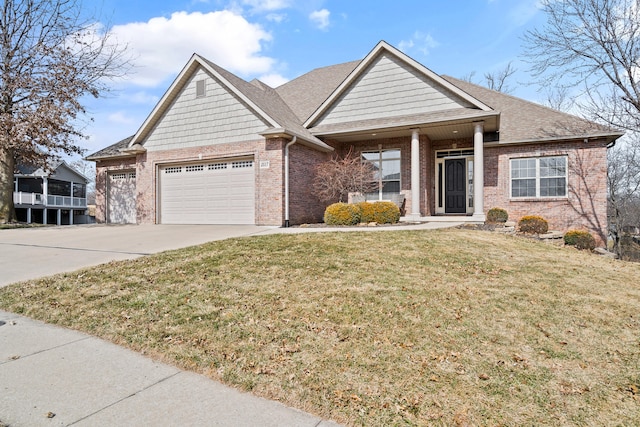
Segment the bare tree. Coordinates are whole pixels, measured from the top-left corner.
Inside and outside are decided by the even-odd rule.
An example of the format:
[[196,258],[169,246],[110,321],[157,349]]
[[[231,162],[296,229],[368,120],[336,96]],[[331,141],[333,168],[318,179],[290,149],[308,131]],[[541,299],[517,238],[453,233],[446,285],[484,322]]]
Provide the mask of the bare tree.
[[482,85],[490,89],[509,94],[514,90],[508,84],[508,80],[518,71],[513,66],[511,61],[504,68],[491,72],[486,72],[484,75],[484,82],[478,83],[473,81],[477,71],[472,71],[462,76],[460,79],[470,83]]
[[96,170],[94,162],[90,162],[82,159],[79,159],[74,161],[70,162],[70,166],[78,172],[88,179],[86,190],[86,197],[89,204],[95,204],[95,182]]
[[0,6],[0,224],[15,220],[12,192],[14,168],[17,163],[46,166],[47,160],[59,158],[63,154],[79,154],[83,151],[78,141],[83,137],[81,120],[86,112],[81,100],[87,95],[98,97],[100,93],[108,89],[107,84],[109,78],[120,76],[126,72],[127,61],[124,55],[124,49],[111,41],[108,34],[95,21],[85,18],[79,0],[5,0]]
[[616,146],[608,151],[608,188],[610,232],[614,245],[614,250],[621,258],[625,258],[625,247],[622,243],[624,237],[629,230],[640,226],[640,148],[637,143],[624,146]]
[[513,67],[512,62],[509,62],[505,67],[494,72],[493,73],[489,72],[485,73],[484,78],[485,76],[486,86],[490,89],[509,94],[514,90],[508,84],[509,78],[513,76],[517,71],[517,69]]
[[[640,124],[640,85],[638,79],[638,59],[640,55],[640,0],[540,0],[547,21],[544,27],[526,32],[524,37],[525,47],[532,72],[544,86],[560,83],[580,87],[589,100],[588,110],[593,116],[614,126],[637,130]],[[622,101],[614,103],[616,108],[614,112],[609,109],[611,99]]]
[[562,86],[556,86],[554,87],[546,87],[543,89],[545,97],[543,104],[549,107],[559,111],[567,111],[571,110],[572,106],[574,105],[574,101],[570,95],[569,88]]
[[336,157],[317,166],[315,172],[315,176],[313,186],[315,195],[324,202],[346,201],[350,192],[368,193],[380,187],[376,179],[377,175],[377,171],[371,162],[365,160],[349,151],[347,155],[342,158]]

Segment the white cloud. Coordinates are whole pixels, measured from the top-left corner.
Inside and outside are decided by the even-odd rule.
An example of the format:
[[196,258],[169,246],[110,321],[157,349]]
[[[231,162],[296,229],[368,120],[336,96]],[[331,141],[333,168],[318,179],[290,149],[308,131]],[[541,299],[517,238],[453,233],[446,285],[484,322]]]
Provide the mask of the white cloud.
[[127,116],[125,112],[119,111],[109,114],[108,119],[109,122],[117,124],[130,124],[134,123],[134,120],[130,117]]
[[398,43],[398,49],[406,53],[410,51],[415,49],[425,55],[428,55],[430,51],[440,45],[431,35],[416,31],[413,35],[409,40],[403,40]]
[[291,6],[292,2],[291,0],[242,0],[242,4],[247,5],[251,7],[252,12],[261,12],[278,10],[287,8]]
[[286,14],[273,13],[269,13],[264,17],[269,21],[277,23],[280,23],[286,20],[287,16]]
[[535,17],[540,11],[542,7],[540,0],[524,0],[518,3],[513,3],[513,7],[509,10],[508,15],[509,22],[514,27],[521,27],[525,25]]
[[134,70],[128,81],[139,86],[155,87],[173,74],[177,73],[194,52],[235,73],[245,75],[269,73],[276,60],[261,54],[262,43],[271,41],[271,35],[259,25],[250,23],[239,14],[229,11],[217,11],[203,14],[199,12],[190,13],[184,12],[175,12],[169,18],[161,17],[153,18],[147,22],[140,22],[114,26],[111,31],[120,43],[126,43],[134,56]]
[[126,93],[120,98],[127,102],[132,104],[147,105],[155,105],[159,101],[159,97],[157,95],[148,93],[144,91],[137,91],[139,92]]
[[330,11],[326,9],[320,9],[322,10],[317,10],[310,13],[309,18],[319,29],[324,30],[329,27],[330,21]]

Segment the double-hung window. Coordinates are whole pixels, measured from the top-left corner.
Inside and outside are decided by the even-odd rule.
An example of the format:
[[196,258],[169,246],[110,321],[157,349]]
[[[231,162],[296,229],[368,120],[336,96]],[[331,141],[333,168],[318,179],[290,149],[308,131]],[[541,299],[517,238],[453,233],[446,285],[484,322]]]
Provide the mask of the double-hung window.
[[379,187],[377,191],[366,194],[367,200],[387,200],[391,199],[391,195],[400,193],[401,157],[400,149],[387,149],[367,152],[362,152],[362,160],[371,162],[376,172],[376,178]]
[[511,198],[536,198],[567,197],[567,156],[556,156],[554,157],[544,157],[511,159]]

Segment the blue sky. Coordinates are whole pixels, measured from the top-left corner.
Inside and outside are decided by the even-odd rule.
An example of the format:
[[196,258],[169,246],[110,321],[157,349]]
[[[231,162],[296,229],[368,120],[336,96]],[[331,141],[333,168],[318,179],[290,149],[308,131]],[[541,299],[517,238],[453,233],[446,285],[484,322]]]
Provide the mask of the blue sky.
[[128,46],[134,66],[127,78],[112,83],[113,91],[108,97],[86,102],[93,120],[84,131],[91,137],[82,144],[91,153],[134,133],[194,51],[247,80],[258,78],[274,87],[315,68],[363,58],[381,40],[385,40],[435,72],[460,78],[474,72],[473,82],[483,83],[485,73],[503,69],[510,61],[518,71],[511,81],[513,95],[534,101],[543,96],[526,84],[530,79],[523,58],[521,35],[528,29],[543,25],[545,19],[537,7],[538,0],[400,0],[396,1],[382,0],[356,1],[352,0],[101,0],[101,4],[85,2],[89,11],[97,15],[119,43]]

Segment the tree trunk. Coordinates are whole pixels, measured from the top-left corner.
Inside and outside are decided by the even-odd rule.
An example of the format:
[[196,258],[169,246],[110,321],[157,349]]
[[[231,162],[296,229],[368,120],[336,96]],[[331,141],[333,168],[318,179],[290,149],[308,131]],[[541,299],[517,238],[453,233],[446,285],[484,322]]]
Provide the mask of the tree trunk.
[[13,198],[14,182],[14,170],[15,162],[12,150],[7,148],[0,148],[0,223],[8,223],[16,220]]

